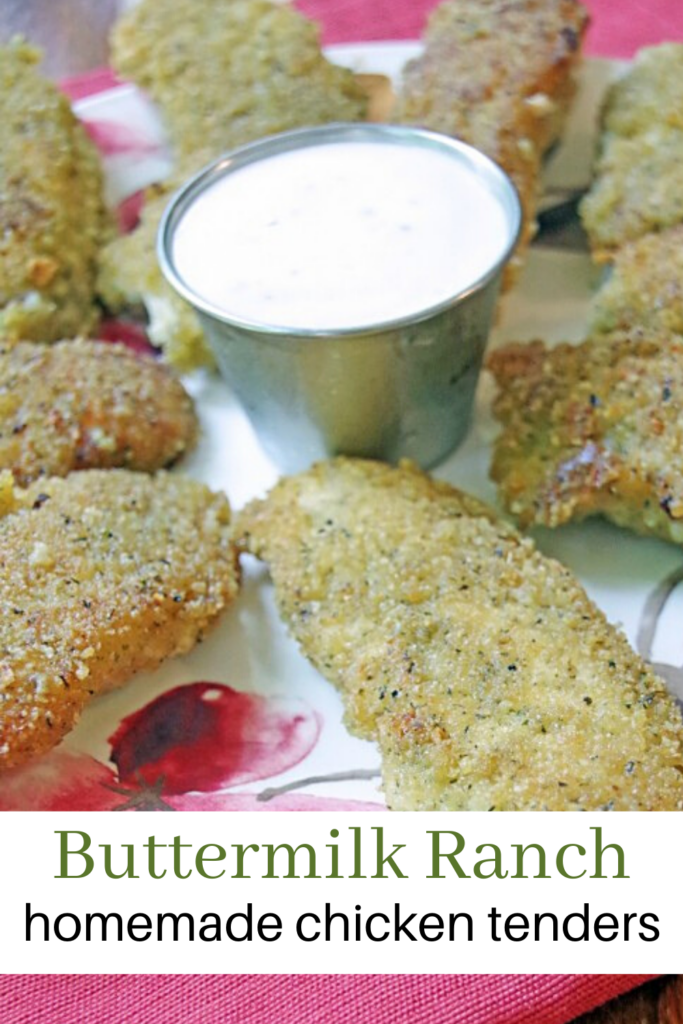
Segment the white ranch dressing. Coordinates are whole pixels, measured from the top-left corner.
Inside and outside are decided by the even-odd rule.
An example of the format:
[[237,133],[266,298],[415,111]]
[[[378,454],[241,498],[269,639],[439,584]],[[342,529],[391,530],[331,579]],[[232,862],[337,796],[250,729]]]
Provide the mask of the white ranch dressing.
[[470,165],[433,147],[360,141],[325,143],[270,156],[224,175],[198,194],[179,221],[174,234],[172,256],[178,274],[198,296],[218,308],[227,316],[271,326],[308,330],[334,330],[373,325],[421,312],[468,288],[497,263],[510,243],[510,219],[501,201]]

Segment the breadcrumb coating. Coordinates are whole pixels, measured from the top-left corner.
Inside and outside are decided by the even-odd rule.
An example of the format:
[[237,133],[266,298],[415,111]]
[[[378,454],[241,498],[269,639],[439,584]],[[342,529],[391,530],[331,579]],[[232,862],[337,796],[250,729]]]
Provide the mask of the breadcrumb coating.
[[280,613],[309,660],[341,690],[351,731],[379,742],[387,804],[395,810],[683,810],[683,721],[665,687],[589,599],[570,571],[545,556],[480,502],[404,463],[397,468],[359,460],[337,459],[280,482],[263,501],[254,502],[239,515],[235,528],[239,546],[269,563]]
[[132,233],[112,240],[101,252],[98,280],[98,293],[110,312],[118,313],[143,305],[147,315],[147,333],[152,344],[163,350],[165,360],[182,372],[204,365],[212,366],[214,362],[195,312],[165,281],[156,256],[156,239],[160,221],[170,197],[171,187],[160,186],[151,191],[142,212],[140,223]]
[[43,476],[64,476],[76,469],[124,467],[149,472],[173,464],[196,440],[198,425],[191,398],[170,370],[149,357],[136,355],[123,345],[77,339],[48,346],[35,343],[0,344],[0,469],[10,469],[17,483],[23,486]]
[[603,124],[605,131],[624,137],[634,136],[648,131],[653,123],[683,129],[683,44],[671,42],[641,49],[626,74],[612,86],[606,99],[603,114]]
[[595,260],[601,262],[614,260],[621,247],[649,233],[663,231],[683,222],[683,44],[667,43],[641,50],[627,74],[616,81],[608,91],[603,108],[602,133],[594,183],[579,207]]
[[12,511],[16,508],[16,493],[14,477],[9,470],[0,470],[0,518]]
[[610,274],[595,296],[591,317],[591,332],[603,334],[636,326],[648,332],[683,335],[683,224],[655,234],[648,234],[620,248],[615,254]]
[[[188,652],[205,634],[239,589],[236,556],[230,537],[228,500],[194,481],[162,472],[153,477],[124,470],[89,470],[61,479],[41,480],[24,491],[16,490],[0,521],[0,771],[50,750],[71,730],[92,696],[126,683],[138,670],[153,670],[167,658]],[[8,480],[0,477],[0,506]]]
[[352,73],[327,61],[321,52],[318,28],[288,5],[258,0],[234,0],[218,4],[213,0],[142,0],[120,18],[112,34],[112,63],[119,74],[138,83],[159,105],[171,139],[181,160],[189,159],[198,168],[197,154],[208,152],[213,156],[255,139],[299,126],[363,119],[366,100]]
[[572,520],[600,514],[627,528],[683,544],[683,468],[680,457],[683,446],[683,340],[636,330],[599,339],[590,339],[579,346],[561,345],[547,349],[542,342],[510,345],[491,354],[488,363],[501,389],[493,409],[504,427],[495,444],[492,471],[507,509],[525,526],[536,524],[555,527]]
[[0,337],[47,341],[90,333],[99,321],[95,300],[96,259],[99,248],[110,235],[111,225],[104,205],[102,172],[97,151],[74,116],[66,98],[36,71],[39,52],[17,40],[0,49],[0,122],[2,126],[2,144],[0,148]]
[[597,162],[594,184],[580,204],[581,217],[595,258],[599,261],[613,260],[617,248],[650,232],[658,232],[683,222],[683,131],[664,125],[655,124],[646,131],[631,137],[610,136],[605,141],[603,151]]
[[460,138],[486,153],[510,175],[518,190],[523,207],[525,224],[523,243],[534,234],[540,160],[544,152],[558,138],[575,89],[574,76],[588,19],[584,6],[572,0],[451,0],[438,6],[429,19],[424,41],[424,53],[407,65],[394,118],[400,122],[421,125]]
[[158,103],[178,159],[172,181],[151,194],[138,228],[127,237],[114,240],[103,252],[97,291],[108,308],[115,312],[138,305],[146,307],[151,342],[162,348],[169,362],[183,370],[214,363],[195,312],[164,280],[156,259],[156,232],[172,188],[225,151],[265,136],[298,127],[365,118],[367,97],[351,72],[328,62],[321,52],[318,28],[286,4],[275,4],[262,0],[236,0],[218,5],[212,0],[143,0],[119,19],[112,36],[112,63],[122,76],[132,79]]

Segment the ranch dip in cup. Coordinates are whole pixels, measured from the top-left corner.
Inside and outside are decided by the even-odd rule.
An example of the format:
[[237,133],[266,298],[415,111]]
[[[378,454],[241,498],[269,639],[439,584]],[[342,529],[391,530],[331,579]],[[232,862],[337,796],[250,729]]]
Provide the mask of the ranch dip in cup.
[[511,182],[495,164],[467,145],[421,129],[374,125],[336,125],[285,133],[239,149],[219,160],[190,181],[173,200],[160,227],[159,254],[167,279],[196,309],[221,370],[241,400],[265,448],[287,470],[301,469],[317,458],[343,453],[395,460],[408,455],[427,467],[445,456],[464,437],[503,266],[514,249],[520,226],[519,202]]

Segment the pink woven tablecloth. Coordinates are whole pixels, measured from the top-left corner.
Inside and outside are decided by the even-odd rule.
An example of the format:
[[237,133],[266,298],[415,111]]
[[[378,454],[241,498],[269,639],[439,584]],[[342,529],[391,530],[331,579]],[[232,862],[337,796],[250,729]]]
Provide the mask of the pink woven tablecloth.
[[[593,22],[588,39],[588,52],[613,57],[630,57],[640,46],[672,39],[683,40],[683,2],[679,0],[582,0],[592,13]],[[419,37],[427,14],[435,5],[435,0],[294,0],[299,9],[322,24],[326,43],[337,42],[386,39],[410,39]]]
[[13,976],[0,979],[0,1002],[3,1024],[238,1024],[473,1024],[562,1024],[649,979],[653,975],[604,975],[376,976],[193,976]]
[[[591,54],[619,58],[630,58],[639,47],[667,40],[683,40],[683,0],[583,0],[591,12],[592,22],[585,49]],[[437,0],[294,0],[296,6],[304,13],[320,23],[325,43],[397,39],[415,39],[420,36],[428,13],[436,6]],[[65,90],[74,100],[112,86],[109,71],[102,69],[64,82]]]

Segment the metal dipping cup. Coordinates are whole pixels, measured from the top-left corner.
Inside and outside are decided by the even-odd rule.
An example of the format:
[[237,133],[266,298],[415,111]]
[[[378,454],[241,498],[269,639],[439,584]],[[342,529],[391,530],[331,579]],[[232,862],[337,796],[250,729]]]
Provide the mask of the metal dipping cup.
[[[174,196],[160,224],[157,251],[164,275],[177,292],[195,308],[221,372],[242,403],[265,450],[286,472],[298,472],[317,460],[340,454],[381,459],[391,463],[408,456],[426,469],[442,460],[465,438],[469,425],[477,381],[498,295],[502,270],[515,248],[521,228],[521,208],[515,188],[502,170],[482,153],[459,141],[425,130],[401,126],[340,124],[283,133],[240,148],[222,157],[195,176]],[[334,142],[377,142],[434,148],[468,166],[498,197],[507,215],[508,234],[501,242],[499,259],[479,280],[439,304],[397,320],[338,330],[298,330],[240,319],[204,300],[181,278],[173,263],[174,229],[196,197],[218,179],[262,159],[288,151]],[[229,225],[217,225],[216,230],[229,231]]]

